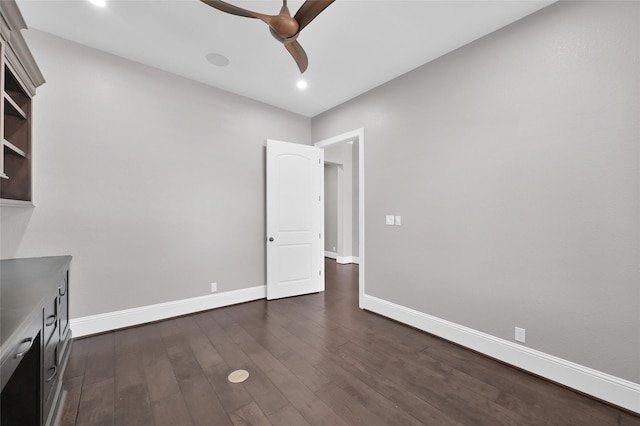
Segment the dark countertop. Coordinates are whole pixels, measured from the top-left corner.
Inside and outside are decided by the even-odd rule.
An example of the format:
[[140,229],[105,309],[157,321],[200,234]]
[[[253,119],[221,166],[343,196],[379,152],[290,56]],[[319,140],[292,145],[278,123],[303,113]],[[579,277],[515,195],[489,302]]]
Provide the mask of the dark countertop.
[[45,303],[56,295],[58,291],[58,287],[64,280],[65,273],[71,260],[71,256],[54,256],[50,257],[0,260],[0,364],[4,363],[6,357],[36,315],[40,314]]

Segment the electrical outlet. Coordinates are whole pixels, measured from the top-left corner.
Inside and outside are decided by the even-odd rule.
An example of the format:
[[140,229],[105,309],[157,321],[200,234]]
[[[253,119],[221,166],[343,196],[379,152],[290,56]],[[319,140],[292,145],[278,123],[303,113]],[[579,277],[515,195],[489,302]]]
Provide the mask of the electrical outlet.
[[336,246],[332,247],[332,251],[335,252],[336,252],[336,247],[334,247]]
[[401,216],[397,215],[395,217],[395,226],[401,226]]
[[526,342],[526,331],[524,328],[516,327],[515,328],[515,340],[519,342],[524,343]]
[[215,283],[211,283],[211,292],[213,293],[217,291],[217,283],[213,282]]
[[395,216],[391,215],[386,215],[385,220],[385,224],[388,225],[395,225]]

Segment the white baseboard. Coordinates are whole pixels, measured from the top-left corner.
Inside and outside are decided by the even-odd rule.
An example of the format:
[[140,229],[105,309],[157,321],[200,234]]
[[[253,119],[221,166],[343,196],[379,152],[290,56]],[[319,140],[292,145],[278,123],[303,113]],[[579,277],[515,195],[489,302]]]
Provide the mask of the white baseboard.
[[365,294],[360,307],[409,325],[477,351],[494,358],[595,397],[640,414],[640,385],[557,357],[444,320],[430,315]]
[[266,294],[266,286],[262,285],[250,288],[186,299],[128,309],[107,313],[78,318],[69,320],[74,338],[118,329],[202,311],[265,298]]
[[324,253],[325,257],[333,259],[337,259],[337,253],[329,251],[325,251]]
[[336,253],[335,252],[325,251],[324,254],[325,257],[333,259],[339,264],[358,264],[361,262],[360,261],[359,257],[355,256],[340,256]]
[[353,256],[337,256],[336,261],[337,263],[342,264],[348,264],[352,263],[355,264],[359,264],[359,257]]

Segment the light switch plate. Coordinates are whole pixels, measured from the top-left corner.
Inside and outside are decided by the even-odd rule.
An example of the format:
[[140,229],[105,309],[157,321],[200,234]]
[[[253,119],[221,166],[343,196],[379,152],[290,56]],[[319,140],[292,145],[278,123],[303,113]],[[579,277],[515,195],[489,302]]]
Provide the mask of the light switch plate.
[[396,217],[395,215],[395,225],[397,226],[401,226],[401,216],[397,215]]
[[386,215],[386,225],[393,225],[395,224],[394,220],[394,216],[392,215]]

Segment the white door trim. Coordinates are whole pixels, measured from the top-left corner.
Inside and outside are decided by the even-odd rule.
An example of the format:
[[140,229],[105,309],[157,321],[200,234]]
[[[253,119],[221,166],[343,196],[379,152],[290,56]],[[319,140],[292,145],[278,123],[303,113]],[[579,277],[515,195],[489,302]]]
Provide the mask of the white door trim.
[[[359,215],[359,301],[359,306],[362,310],[365,291],[365,196],[364,164],[365,153],[364,128],[359,128],[321,141],[314,144],[316,146],[323,149],[331,145],[344,142],[357,141],[359,145],[359,184],[358,193]],[[324,240],[322,243],[324,249]]]

